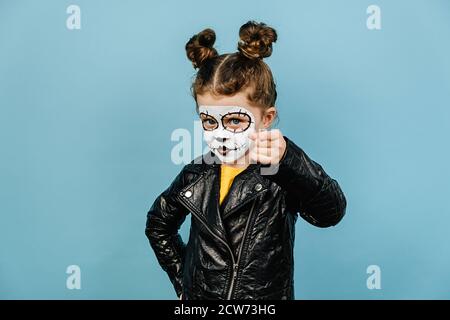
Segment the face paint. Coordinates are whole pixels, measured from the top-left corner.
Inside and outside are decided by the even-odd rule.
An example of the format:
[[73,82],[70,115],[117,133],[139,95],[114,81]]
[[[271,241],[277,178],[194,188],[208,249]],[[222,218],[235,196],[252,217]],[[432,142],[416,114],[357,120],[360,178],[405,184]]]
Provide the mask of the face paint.
[[231,163],[244,156],[249,147],[250,140],[249,135],[255,131],[255,117],[249,110],[243,107],[235,106],[207,106],[201,105],[199,108],[199,113],[203,128],[203,136],[210,150],[220,159],[222,163]]

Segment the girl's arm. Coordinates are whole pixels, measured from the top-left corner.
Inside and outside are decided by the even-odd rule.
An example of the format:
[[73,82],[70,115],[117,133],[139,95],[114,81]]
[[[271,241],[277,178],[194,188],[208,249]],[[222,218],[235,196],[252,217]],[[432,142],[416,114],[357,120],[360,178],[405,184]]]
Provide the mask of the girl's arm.
[[185,219],[188,211],[175,200],[175,193],[183,187],[184,180],[182,171],[164,192],[157,197],[147,214],[147,219],[145,233],[161,267],[168,274],[169,278],[173,285],[178,297],[182,294],[182,275],[185,251],[185,246],[178,231]]
[[265,176],[275,182],[287,191],[289,204],[308,222],[318,227],[327,227],[335,225],[344,217],[347,203],[344,194],[337,181],[331,178],[324,170],[321,165],[310,159],[304,151],[292,141],[284,136],[286,143],[286,149],[279,163],[277,172],[273,175]]

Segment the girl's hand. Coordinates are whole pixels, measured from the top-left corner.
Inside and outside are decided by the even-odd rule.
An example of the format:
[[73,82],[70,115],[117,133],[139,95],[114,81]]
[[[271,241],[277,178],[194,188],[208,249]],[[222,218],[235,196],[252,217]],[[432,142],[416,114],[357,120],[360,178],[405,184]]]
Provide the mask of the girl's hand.
[[278,164],[284,154],[286,147],[286,142],[280,130],[276,129],[271,130],[266,130],[252,133],[249,137],[253,143],[253,147],[251,147],[249,153],[250,161],[253,163],[270,164],[274,165]]

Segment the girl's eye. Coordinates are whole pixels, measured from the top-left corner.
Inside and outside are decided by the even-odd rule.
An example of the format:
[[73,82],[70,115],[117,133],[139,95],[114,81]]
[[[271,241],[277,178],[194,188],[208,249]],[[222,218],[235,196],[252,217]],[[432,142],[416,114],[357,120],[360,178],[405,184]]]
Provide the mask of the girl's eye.
[[230,118],[225,120],[225,124],[229,126],[239,126],[242,122],[242,120],[238,118]]
[[216,125],[216,121],[213,119],[204,119],[203,122],[203,124],[209,127],[212,127]]
[[247,114],[239,112],[232,112],[234,113],[229,113],[224,116],[222,121],[223,125],[228,131],[235,132],[235,133],[244,131],[250,126],[251,120],[249,116]]
[[204,115],[202,115],[201,118],[202,125],[205,130],[212,130],[216,129],[218,125],[216,120],[214,118],[208,117]]

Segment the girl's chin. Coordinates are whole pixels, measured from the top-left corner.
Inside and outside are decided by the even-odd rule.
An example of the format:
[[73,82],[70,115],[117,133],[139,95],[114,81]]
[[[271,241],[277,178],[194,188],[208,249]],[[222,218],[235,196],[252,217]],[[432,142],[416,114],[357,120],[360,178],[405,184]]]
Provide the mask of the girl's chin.
[[[238,167],[242,166],[246,166],[250,163],[248,155],[248,150],[246,153],[239,158],[237,159],[225,159],[225,161],[223,161],[223,163],[230,166],[234,166]],[[223,155],[221,155],[225,157],[226,155],[227,154]]]

